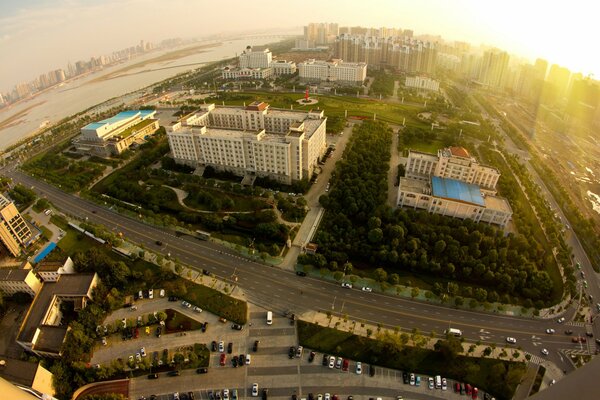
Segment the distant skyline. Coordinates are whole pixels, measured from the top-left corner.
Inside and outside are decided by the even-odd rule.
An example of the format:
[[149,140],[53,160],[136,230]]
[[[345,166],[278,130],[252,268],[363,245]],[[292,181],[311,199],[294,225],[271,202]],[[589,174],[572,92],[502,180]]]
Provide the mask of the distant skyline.
[[592,73],[596,79],[600,78],[600,55],[592,43],[600,31],[594,2],[577,0],[567,2],[543,1],[411,0],[374,0],[370,1],[340,0],[289,2],[266,0],[260,3],[233,0],[223,3],[193,0],[7,0],[0,3],[0,92],[11,91],[16,83],[30,80],[53,69],[66,68],[67,63],[105,54],[146,41],[155,42],[174,37],[189,38],[244,31],[296,27],[300,33],[301,27],[311,22],[337,22],[340,26],[395,27],[414,30],[415,34],[441,35],[445,40],[467,41],[476,46],[482,44],[493,45],[531,60],[540,57],[586,75]]

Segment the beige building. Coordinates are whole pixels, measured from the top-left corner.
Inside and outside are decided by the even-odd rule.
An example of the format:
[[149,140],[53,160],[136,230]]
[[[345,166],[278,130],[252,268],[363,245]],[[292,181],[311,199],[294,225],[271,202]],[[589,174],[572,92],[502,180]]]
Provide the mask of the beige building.
[[27,224],[18,211],[13,202],[0,194],[0,240],[6,249],[15,257],[19,255],[23,246],[27,246],[32,238],[32,233]]
[[273,70],[273,74],[277,76],[282,75],[289,75],[293,74],[297,71],[297,67],[295,63],[296,62],[284,60],[277,60],[272,62],[271,67]]
[[56,282],[45,282],[35,297],[20,328],[17,341],[24,349],[41,357],[59,358],[62,352],[62,346],[66,338],[68,327],[61,324],[61,303],[66,302],[73,302],[75,312],[87,307],[87,302],[92,299],[92,292],[99,282],[97,274],[62,274]]
[[104,157],[120,154],[126,150],[134,143],[138,141],[142,141],[146,136],[151,135],[157,131],[159,127],[158,120],[154,119],[156,112],[155,110],[132,110],[130,111],[124,111],[110,118],[98,122],[90,123],[81,129],[81,135],[74,139],[73,143],[77,150],[84,153]]
[[34,272],[30,269],[14,269],[0,269],[0,290],[6,295],[10,296],[20,292],[27,293],[33,297],[40,291],[42,284]]
[[[6,357],[0,356],[0,377],[11,383],[22,391],[31,394],[32,392],[39,396],[54,396],[55,392],[52,383],[53,374],[38,363],[34,363]],[[2,391],[4,398],[17,400],[19,397],[8,396],[6,392]],[[25,399],[30,397],[23,397]]]
[[271,66],[272,58],[272,52],[267,48],[258,49],[251,46],[247,46],[243,53],[239,57],[239,64],[240,68],[267,68]]
[[314,59],[310,59],[298,64],[299,78],[305,81],[322,81],[348,83],[359,85],[363,83],[366,78],[367,64],[363,62],[354,63],[346,62],[342,60],[324,61],[319,61]]
[[326,149],[326,118],[323,111],[298,111],[271,109],[267,103],[256,102],[244,107],[220,107],[213,104],[204,106],[196,113],[190,115],[168,129],[168,139],[172,154],[176,162],[192,166],[212,166],[220,170],[226,170],[239,175],[249,175],[266,176],[287,184],[296,180],[309,179]]
[[273,68],[270,67],[266,68],[246,68],[224,67],[221,71],[223,79],[267,79],[273,76],[274,72]]

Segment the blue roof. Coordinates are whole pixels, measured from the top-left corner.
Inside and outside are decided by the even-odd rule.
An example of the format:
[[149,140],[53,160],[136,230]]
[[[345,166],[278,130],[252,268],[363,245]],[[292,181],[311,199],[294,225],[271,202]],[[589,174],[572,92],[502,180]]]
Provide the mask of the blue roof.
[[54,242],[50,242],[44,249],[44,250],[37,255],[34,259],[34,263],[37,263],[44,259],[50,252],[56,248],[56,243]]
[[91,129],[95,130],[107,124],[113,124],[117,123],[122,120],[128,119],[139,114],[142,119],[144,119],[157,111],[153,110],[129,110],[121,112],[110,118],[88,124],[82,129]]
[[432,179],[432,194],[437,197],[445,198],[475,204],[481,206],[485,205],[481,192],[478,186],[460,181],[446,178],[437,177],[433,176]]

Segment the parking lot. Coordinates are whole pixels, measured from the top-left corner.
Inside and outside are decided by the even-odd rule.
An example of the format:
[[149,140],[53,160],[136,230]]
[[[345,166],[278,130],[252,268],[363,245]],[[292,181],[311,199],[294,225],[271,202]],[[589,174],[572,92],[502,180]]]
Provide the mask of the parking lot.
[[[272,325],[266,325],[266,312],[250,305],[251,312],[249,322],[242,331],[231,330],[231,324],[214,323],[206,334],[198,333],[198,340],[210,347],[212,340],[224,342],[227,360],[225,366],[219,366],[220,353],[212,351],[208,374],[197,374],[192,370],[183,370],[179,377],[171,377],[164,373],[159,374],[159,379],[150,380],[145,375],[131,380],[130,395],[131,399],[148,398],[153,394],[160,400],[173,400],[173,393],[186,394],[191,391],[197,399],[209,400],[209,391],[218,392],[225,388],[238,390],[238,398],[251,398],[252,383],[257,383],[261,394],[263,388],[268,389],[268,398],[290,399],[293,394],[297,395],[298,399],[307,398],[310,392],[314,395],[327,393],[334,394],[345,400],[348,395],[353,395],[356,400],[366,400],[371,397],[394,398],[401,394],[406,399],[427,399],[440,398],[451,399],[468,398],[454,393],[452,389],[454,382],[448,381],[448,391],[427,389],[427,377],[422,377],[421,387],[402,384],[402,372],[375,367],[375,376],[369,376],[369,366],[363,364],[363,372],[360,376],[355,373],[356,365],[355,361],[350,361],[348,371],[335,368],[331,369],[322,365],[322,353],[317,353],[313,363],[308,361],[310,350],[305,350],[300,358],[288,358],[289,346],[297,346],[295,327],[290,324],[290,319],[275,315]],[[251,365],[234,368],[230,361],[233,354],[252,354]],[[191,344],[194,333],[188,333],[187,337],[177,338]],[[252,348],[256,340],[260,341],[258,351],[253,353]],[[227,354],[227,346],[230,341],[233,347],[232,354]]]

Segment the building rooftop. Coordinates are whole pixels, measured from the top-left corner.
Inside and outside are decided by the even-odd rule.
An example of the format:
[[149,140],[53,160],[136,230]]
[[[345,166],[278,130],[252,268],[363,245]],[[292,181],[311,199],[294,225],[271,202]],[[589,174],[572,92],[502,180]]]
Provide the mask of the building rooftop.
[[453,156],[465,158],[470,158],[469,152],[463,147],[449,147],[450,151]]
[[456,180],[434,176],[432,179],[432,193],[434,196],[476,205],[481,206],[485,206],[484,200],[481,194],[480,188],[476,185],[470,184]]
[[62,267],[63,267],[64,263],[59,261],[47,261],[39,264],[36,269],[39,272],[53,272],[57,271]]
[[247,110],[254,111],[262,111],[268,108],[270,104],[259,101],[254,101],[244,108]]
[[426,194],[430,188],[430,184],[426,181],[409,178],[402,177],[400,180],[400,185],[401,190],[409,192]]
[[60,353],[62,345],[65,339],[68,329],[66,326],[60,326],[44,325],[40,327],[40,332],[37,339],[34,349],[45,352],[56,353],[56,354]]
[[489,209],[497,210],[502,211],[508,213],[512,213],[512,209],[508,201],[504,197],[490,196],[489,195],[484,197],[485,207]]
[[45,282],[35,298],[21,327],[20,333],[18,337],[19,341],[30,343],[34,336],[36,329],[41,325],[52,302],[55,296],[86,296],[90,289],[95,277],[94,273],[89,274],[79,274],[61,275],[59,280],[55,282]]
[[153,119],[146,119],[126,129],[122,132],[115,136],[113,139],[118,137],[120,140],[124,139],[128,137],[132,134],[136,132],[141,130],[147,126],[154,123],[156,121]]
[[124,120],[126,120],[139,114],[140,117],[143,118],[148,117],[156,113],[156,110],[127,110],[119,113],[112,117],[99,121],[88,124],[83,129],[95,130],[105,125],[109,125],[118,123]]
[[0,360],[4,361],[4,363],[0,365],[0,376],[9,381],[18,384],[31,387],[38,370],[40,364],[33,363],[11,358],[0,356]]
[[418,156],[422,158],[424,158],[425,157],[434,159],[436,161],[438,160],[438,156],[437,155],[425,152],[423,152],[416,150],[409,149],[409,159],[411,156]]
[[14,269],[12,268],[8,269],[0,269],[0,281],[23,281],[32,270],[26,269]]

